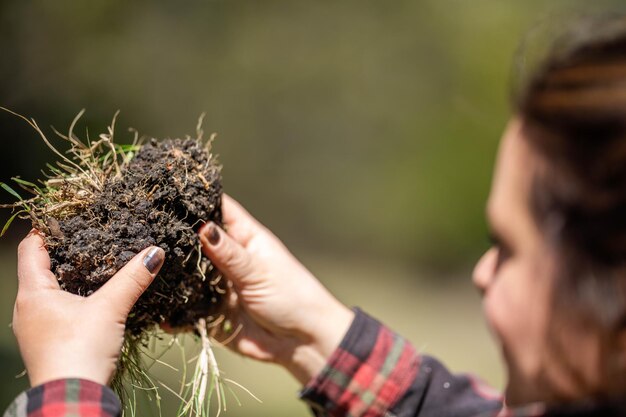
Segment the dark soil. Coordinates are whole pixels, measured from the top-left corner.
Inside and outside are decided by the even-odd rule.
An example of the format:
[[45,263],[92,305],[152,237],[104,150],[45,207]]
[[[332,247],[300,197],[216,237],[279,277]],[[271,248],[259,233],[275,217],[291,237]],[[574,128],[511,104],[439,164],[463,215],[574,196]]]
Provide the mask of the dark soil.
[[185,327],[218,312],[227,287],[219,273],[201,253],[197,232],[202,224],[211,220],[221,225],[221,184],[220,167],[205,149],[203,144],[193,139],[153,141],[143,145],[121,177],[108,183],[89,206],[77,215],[64,219],[47,219],[49,231],[48,246],[52,260],[52,268],[64,290],[84,296],[93,293],[139,252],[152,245],[160,246],[166,253],[165,263],[157,277],[136,304],[127,321],[127,329],[134,335],[139,335],[156,324],[165,322],[174,327]]

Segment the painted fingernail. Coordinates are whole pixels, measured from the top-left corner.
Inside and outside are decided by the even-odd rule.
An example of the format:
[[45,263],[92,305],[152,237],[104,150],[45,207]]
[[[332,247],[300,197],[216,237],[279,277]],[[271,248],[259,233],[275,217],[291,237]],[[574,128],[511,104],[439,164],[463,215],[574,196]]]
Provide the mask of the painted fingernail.
[[220,234],[218,227],[214,224],[210,224],[208,232],[208,240],[210,244],[216,246],[219,242],[221,237]]
[[163,264],[165,256],[164,250],[158,247],[153,247],[147,254],[144,258],[143,261],[144,266],[148,269],[149,272],[153,274],[157,272]]

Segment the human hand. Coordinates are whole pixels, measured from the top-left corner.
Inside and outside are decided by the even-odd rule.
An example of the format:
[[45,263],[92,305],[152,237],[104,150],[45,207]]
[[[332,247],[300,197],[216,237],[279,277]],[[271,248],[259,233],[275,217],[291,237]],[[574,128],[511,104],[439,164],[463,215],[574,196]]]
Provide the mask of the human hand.
[[[291,254],[278,238],[256,220],[232,198],[223,195],[223,214],[228,233],[213,223],[207,224],[199,231],[204,253],[232,284],[234,290],[228,308],[227,316],[235,333],[229,346],[239,353],[257,360],[273,362],[283,366],[304,384],[321,371],[329,357],[338,346],[354,318],[354,313],[331,295],[311,273]],[[227,333],[219,336],[226,339]]]
[[148,248],[136,256],[101,288],[88,297],[82,297],[62,290],[56,278],[50,269],[50,259],[42,238],[36,231],[32,231],[21,243],[18,250],[18,272],[19,286],[13,316],[13,327],[32,387],[52,380],[68,378],[81,378],[107,385],[115,372],[124,336],[126,318],[134,304],[156,275],[164,260],[163,250],[159,248]]

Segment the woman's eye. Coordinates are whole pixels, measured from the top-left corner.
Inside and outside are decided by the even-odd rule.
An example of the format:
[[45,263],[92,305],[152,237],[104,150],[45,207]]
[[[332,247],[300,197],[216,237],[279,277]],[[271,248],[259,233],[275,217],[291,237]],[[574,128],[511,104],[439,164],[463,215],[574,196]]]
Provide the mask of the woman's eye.
[[509,259],[511,255],[511,252],[506,244],[504,244],[502,240],[495,234],[491,233],[489,236],[489,239],[492,249],[496,251],[496,259],[494,267],[494,272],[497,272],[501,265]]
[[491,246],[496,252],[496,259],[495,266],[494,270],[497,271],[502,264],[508,259],[510,255],[510,251],[508,250],[507,246],[503,244],[501,240],[493,234],[489,234],[489,239]]
[[496,271],[510,258],[512,254],[510,250],[505,246],[500,246],[496,247],[497,253],[496,267]]

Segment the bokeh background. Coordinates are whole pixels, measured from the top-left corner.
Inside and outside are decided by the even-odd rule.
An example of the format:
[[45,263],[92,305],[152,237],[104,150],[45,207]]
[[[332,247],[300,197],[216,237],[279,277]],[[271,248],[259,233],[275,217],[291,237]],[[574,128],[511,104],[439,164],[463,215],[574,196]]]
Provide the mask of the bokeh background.
[[[482,322],[479,298],[470,284],[472,264],[487,246],[483,211],[498,140],[508,117],[513,57],[520,42],[533,27],[557,24],[573,13],[617,8],[619,1],[452,0],[336,1],[221,0],[155,1],[92,0],[87,2],[0,0],[0,105],[34,118],[52,135],[50,124],[63,131],[82,108],[88,109],[77,130],[94,134],[105,128],[119,108],[118,141],[130,141],[129,126],[150,137],[175,137],[194,133],[198,116],[206,111],[205,130],[218,133],[214,148],[224,166],[224,188],[285,241],[288,247],[345,303],[362,307],[408,337],[420,350],[440,356],[453,370],[475,372],[500,389],[505,383],[498,352]],[[222,350],[217,353],[224,372],[263,399],[262,405],[241,393],[241,408],[231,398],[226,416],[308,416],[308,411],[297,399],[298,385],[281,369],[239,358]],[[26,378],[15,378],[23,369],[9,325],[16,288],[15,248],[30,225],[16,222],[0,245],[0,410],[27,384]],[[40,169],[55,159],[32,129],[16,117],[0,111],[0,182],[17,175],[31,181],[41,177]],[[153,370],[156,377],[176,387],[177,373],[157,365]],[[171,416],[177,400],[163,392],[163,415]],[[139,409],[139,416],[156,415],[152,406]],[[176,367],[180,359],[173,353],[166,356]],[[11,195],[1,194],[0,202],[11,202]],[[0,212],[0,226],[10,213]]]

